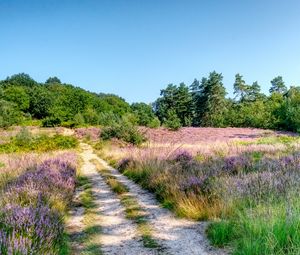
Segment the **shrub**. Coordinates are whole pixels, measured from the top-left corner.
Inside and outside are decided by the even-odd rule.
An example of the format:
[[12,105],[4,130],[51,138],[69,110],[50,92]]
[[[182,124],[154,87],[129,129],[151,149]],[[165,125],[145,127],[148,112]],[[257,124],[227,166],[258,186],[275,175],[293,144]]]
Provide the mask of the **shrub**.
[[8,102],[4,100],[0,100],[0,127],[5,128],[9,128],[7,127],[11,126],[15,124],[18,124],[21,118],[21,114],[19,110],[17,109],[13,103]]
[[25,146],[31,143],[32,139],[32,136],[28,129],[26,127],[22,127],[22,128],[18,134],[16,135],[15,140],[15,144],[20,147]]
[[51,117],[44,119],[42,122],[42,126],[45,127],[55,127],[60,125],[61,123],[61,119],[57,117]]
[[156,117],[154,118],[149,122],[147,126],[150,128],[156,128],[160,127],[160,123],[161,124],[159,119]]
[[178,151],[175,155],[174,160],[177,162],[188,162],[193,160],[193,156],[188,151],[182,150],[180,151]]
[[0,230],[0,254],[57,254],[59,251],[60,245],[63,240],[63,226],[61,223],[62,220],[58,214],[50,210],[49,206],[27,207],[22,207],[18,205],[9,205],[0,211],[0,221],[1,225]]
[[120,122],[108,127],[103,128],[100,135],[103,140],[108,140],[114,138],[116,138],[132,144],[138,145],[144,142],[145,141],[145,137],[140,133],[136,127],[129,123],[122,121],[120,121]]
[[74,128],[76,125],[74,121],[65,121],[61,123],[61,127],[70,128]]

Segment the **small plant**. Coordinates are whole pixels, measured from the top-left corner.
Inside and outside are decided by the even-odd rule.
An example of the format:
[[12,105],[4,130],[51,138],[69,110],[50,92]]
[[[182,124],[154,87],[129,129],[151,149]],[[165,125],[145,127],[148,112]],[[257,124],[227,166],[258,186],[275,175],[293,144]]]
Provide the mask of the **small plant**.
[[31,143],[32,141],[32,136],[28,129],[26,127],[22,127],[19,133],[16,135],[15,140],[16,145],[22,147],[20,146],[25,146]]

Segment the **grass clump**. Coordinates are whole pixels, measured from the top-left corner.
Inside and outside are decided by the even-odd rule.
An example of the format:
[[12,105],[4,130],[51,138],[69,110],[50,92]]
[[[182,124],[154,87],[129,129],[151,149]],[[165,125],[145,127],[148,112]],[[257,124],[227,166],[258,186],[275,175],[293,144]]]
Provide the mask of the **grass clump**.
[[279,255],[288,254],[290,255],[299,254],[300,250],[300,234],[299,201],[294,201],[292,207],[288,213],[285,202],[282,202],[274,204],[259,204],[254,207],[238,211],[234,217],[211,224],[208,230],[208,236],[214,245],[222,247],[230,245],[233,249],[232,254],[237,255],[245,254],[254,255],[265,255],[270,254]]
[[123,194],[127,192],[128,192],[128,188],[124,185],[115,179],[116,178],[109,177],[105,179],[107,180],[106,181],[109,186],[110,186],[113,191],[114,192],[118,194]]

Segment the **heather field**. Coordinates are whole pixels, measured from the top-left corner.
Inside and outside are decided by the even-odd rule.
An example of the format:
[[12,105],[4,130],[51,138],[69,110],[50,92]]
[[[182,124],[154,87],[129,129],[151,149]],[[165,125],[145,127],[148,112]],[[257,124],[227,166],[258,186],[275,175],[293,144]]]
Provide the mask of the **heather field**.
[[74,138],[65,137],[51,130],[36,130],[33,132],[26,128],[17,128],[10,131],[1,131],[0,160],[0,254],[67,254],[68,250],[68,245],[66,239],[66,234],[64,226],[65,218],[75,190],[76,176],[76,170],[78,163],[75,149],[77,142]]
[[152,129],[143,127],[131,130],[117,129],[128,140],[142,137],[138,146],[117,137],[106,139],[106,135],[114,130],[96,127],[83,127],[74,129],[56,128],[17,127],[0,131],[0,254],[188,254],[247,254],[251,255],[274,254],[300,254],[300,204],[298,200],[300,175],[300,137],[294,133],[244,128],[182,128],[177,131],[171,131],[165,128]]
[[195,220],[207,220],[211,222],[207,230],[207,235],[214,246],[225,247],[233,254],[300,254],[300,206],[298,198],[300,173],[299,174],[300,158],[299,150],[300,138],[294,134],[255,129],[239,128],[184,128],[176,132],[163,129],[140,129],[148,139],[141,146],[126,145],[117,141],[94,143],[94,147],[99,155],[107,160],[126,176],[144,188],[154,193],[163,206],[175,212],[178,216]]

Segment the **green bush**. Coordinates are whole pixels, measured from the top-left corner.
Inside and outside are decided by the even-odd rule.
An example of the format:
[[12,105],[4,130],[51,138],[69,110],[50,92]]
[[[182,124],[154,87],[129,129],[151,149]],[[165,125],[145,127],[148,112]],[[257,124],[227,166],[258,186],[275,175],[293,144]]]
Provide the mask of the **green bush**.
[[108,140],[114,138],[116,138],[123,141],[137,145],[141,144],[145,141],[145,137],[140,133],[136,127],[129,123],[127,122],[121,121],[118,123],[116,123],[108,127],[103,128],[100,135],[103,140]]
[[62,127],[69,128],[74,128],[76,125],[74,121],[66,121],[62,122],[60,126]]
[[160,123],[161,124],[159,119],[156,117],[154,118],[149,122],[147,126],[151,128],[156,128],[160,127]]
[[55,127],[60,125],[61,123],[61,119],[56,117],[51,117],[44,119],[42,122],[42,126],[45,127]]
[[21,131],[17,134],[14,140],[15,144],[20,147],[25,146],[26,146],[32,142],[32,136],[28,129],[26,127],[22,127]]

